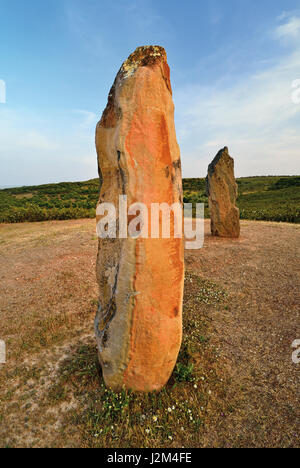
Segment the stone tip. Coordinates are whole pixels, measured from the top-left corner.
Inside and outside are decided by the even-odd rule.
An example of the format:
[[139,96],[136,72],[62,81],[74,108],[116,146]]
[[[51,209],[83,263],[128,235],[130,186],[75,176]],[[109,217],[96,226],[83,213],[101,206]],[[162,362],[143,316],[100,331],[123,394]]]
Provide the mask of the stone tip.
[[153,65],[158,62],[167,62],[167,56],[166,52],[164,48],[160,46],[155,46],[149,45],[147,46],[141,46],[136,49],[127,59],[123,64],[121,68],[121,72],[124,78],[125,77],[132,75],[138,67],[142,66]]
[[210,164],[208,168],[208,174],[212,174],[217,163],[224,157],[230,156],[229,155],[229,150],[227,146],[224,147],[224,148],[219,151],[213,160]]
[[160,57],[166,58],[166,52],[164,48],[160,46],[156,45],[145,45],[147,46],[143,46],[137,47],[135,51],[128,57],[127,61],[134,62],[140,62],[144,59],[155,58],[162,58]]
[[113,127],[116,122],[116,115],[114,105],[116,89],[121,86],[126,79],[133,76],[139,67],[154,66],[152,65],[158,64],[162,65],[163,73],[163,77],[170,92],[172,95],[172,90],[170,80],[170,71],[167,62],[167,55],[165,50],[163,47],[155,45],[149,45],[147,46],[140,46],[124,61],[117,75],[108,97],[108,102],[101,119],[98,125],[102,125],[106,128]]

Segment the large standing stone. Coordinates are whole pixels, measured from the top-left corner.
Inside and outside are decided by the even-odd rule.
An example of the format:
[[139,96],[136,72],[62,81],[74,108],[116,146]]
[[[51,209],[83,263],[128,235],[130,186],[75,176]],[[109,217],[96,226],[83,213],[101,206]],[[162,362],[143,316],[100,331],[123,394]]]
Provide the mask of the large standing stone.
[[230,157],[227,146],[222,151],[221,149],[208,168],[208,175],[206,180],[207,192],[209,199],[209,204],[211,219],[211,227],[212,235],[221,237],[238,238],[240,234],[240,227],[239,210],[236,206],[236,201],[238,194],[238,188],[234,174],[234,160]]
[[[151,391],[161,389],[168,381],[176,362],[182,339],[182,307],[184,276],[184,254],[183,239],[169,239],[134,238],[120,239],[100,239],[97,264],[97,277],[100,289],[100,304],[95,324],[99,356],[106,384],[115,390],[125,387],[137,391]],[[111,202],[118,206],[120,194],[128,196],[128,206],[136,202],[143,202],[150,209],[150,203],[182,203],[182,187],[180,153],[176,138],[170,74],[165,49],[155,46],[140,47],[123,63],[110,92],[107,106],[97,127],[96,139],[101,187],[99,202]]]

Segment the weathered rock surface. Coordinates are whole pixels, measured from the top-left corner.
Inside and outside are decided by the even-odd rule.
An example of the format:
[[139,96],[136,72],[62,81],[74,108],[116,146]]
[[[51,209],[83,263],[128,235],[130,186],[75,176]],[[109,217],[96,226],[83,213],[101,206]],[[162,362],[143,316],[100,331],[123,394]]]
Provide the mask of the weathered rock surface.
[[227,146],[217,154],[217,155],[209,166],[208,171],[208,175],[206,180],[207,194],[209,198],[209,204],[211,219],[211,227],[212,235],[221,237],[236,238],[240,237],[240,223],[239,210],[236,206],[236,201],[238,194],[238,188],[234,174],[234,159],[229,155]]
[[[182,307],[184,276],[184,254],[183,239],[132,239],[100,239],[97,263],[97,275],[100,291],[99,309],[95,322],[96,335],[101,366],[106,384],[117,391],[123,387],[138,391],[160,390],[168,381],[176,362],[182,339]],[[165,51],[161,46],[140,47],[123,63],[110,92],[107,106],[96,129],[96,141],[101,187],[99,203],[109,202],[118,207],[119,195],[128,195],[128,206],[135,202],[144,203],[150,209],[151,203],[169,203],[182,202],[182,187],[180,153],[176,138],[170,74]]]

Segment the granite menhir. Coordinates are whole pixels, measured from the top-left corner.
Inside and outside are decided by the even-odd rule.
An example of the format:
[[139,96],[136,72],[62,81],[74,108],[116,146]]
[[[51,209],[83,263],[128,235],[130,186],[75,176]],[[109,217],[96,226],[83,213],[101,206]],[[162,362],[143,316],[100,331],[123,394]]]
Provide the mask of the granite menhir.
[[234,159],[229,155],[227,146],[224,149],[220,150],[208,168],[208,175],[206,180],[207,194],[209,198],[209,204],[211,220],[211,231],[213,236],[232,238],[238,238],[240,235],[240,221],[239,210],[236,206],[236,202],[238,194],[238,188],[234,174]]
[[[184,250],[183,239],[152,239],[149,232],[149,238],[99,239],[97,266],[97,278],[100,290],[99,307],[95,322],[96,337],[105,384],[115,390],[123,388],[147,392],[161,389],[168,381],[176,363],[182,340],[182,308],[184,277]],[[128,206],[136,202],[144,203],[151,212],[151,203],[183,203],[180,152],[176,137],[170,73],[165,50],[158,46],[138,47],[122,65],[109,94],[108,103],[96,130],[96,143],[101,186],[99,203],[108,202],[118,207],[120,195],[127,195]],[[119,213],[117,209],[117,227],[119,223]],[[171,227],[175,221],[171,216]]]

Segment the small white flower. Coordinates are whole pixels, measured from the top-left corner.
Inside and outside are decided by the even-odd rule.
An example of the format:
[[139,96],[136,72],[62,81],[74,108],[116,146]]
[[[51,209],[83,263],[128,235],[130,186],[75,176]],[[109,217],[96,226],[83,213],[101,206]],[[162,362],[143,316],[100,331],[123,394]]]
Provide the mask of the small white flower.
[[196,389],[198,388],[196,383],[194,386],[195,390]]
[[146,429],[145,431],[148,435],[150,433],[150,429]]
[[155,423],[158,419],[158,417],[157,416],[153,416],[153,420]]
[[211,390],[209,390],[208,393],[210,396],[212,394]]
[[172,411],[172,410],[169,406],[168,411],[170,414]]

